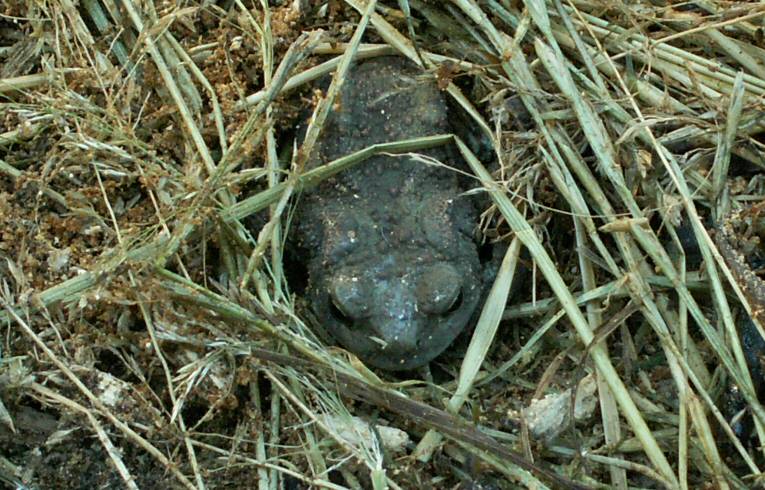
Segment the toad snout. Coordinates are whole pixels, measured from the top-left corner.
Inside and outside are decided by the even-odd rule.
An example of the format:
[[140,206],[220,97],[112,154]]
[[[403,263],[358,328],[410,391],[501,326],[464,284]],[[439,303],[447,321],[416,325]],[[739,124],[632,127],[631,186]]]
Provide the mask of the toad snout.
[[409,261],[398,262],[396,254],[380,258],[376,266],[364,269],[351,267],[338,272],[328,280],[324,294],[318,293],[314,300],[314,310],[329,312],[324,316],[330,323],[329,328],[342,345],[357,354],[372,365],[386,369],[407,369],[425,362],[451,342],[467,321],[478,298],[478,284],[466,284],[465,277],[470,277],[469,271],[459,271],[460,264],[439,261],[427,265]]

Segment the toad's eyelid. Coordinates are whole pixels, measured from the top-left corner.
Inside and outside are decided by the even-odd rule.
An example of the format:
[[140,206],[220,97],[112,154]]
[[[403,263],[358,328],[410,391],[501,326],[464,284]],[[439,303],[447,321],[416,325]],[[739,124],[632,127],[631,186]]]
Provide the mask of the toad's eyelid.
[[462,288],[460,288],[451,303],[448,307],[445,313],[446,315],[453,313],[459,309],[462,305],[464,297]]
[[[353,318],[352,314],[345,309],[342,303],[336,299],[334,295],[330,294],[329,298],[331,305],[342,317],[337,319],[344,322],[352,322]],[[334,310],[330,309],[330,311],[334,313]]]
[[455,304],[459,298],[462,293],[461,288],[455,290],[456,294],[452,294],[449,303],[446,310],[450,310]]

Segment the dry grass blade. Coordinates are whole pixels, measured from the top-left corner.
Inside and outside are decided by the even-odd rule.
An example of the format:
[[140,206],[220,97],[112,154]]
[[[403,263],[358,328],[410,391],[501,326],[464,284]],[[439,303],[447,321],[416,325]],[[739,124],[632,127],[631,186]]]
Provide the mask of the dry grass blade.
[[[259,127],[270,103],[280,91],[293,67],[305,56],[310,52],[320,39],[320,33],[303,34],[290,48],[278,69],[270,87],[267,96],[252,113],[245,124],[236,135],[231,145],[223,155],[218,165],[213,167],[211,174],[199,190],[195,193],[194,200],[185,214],[184,220],[170,239],[165,252],[158,260],[158,264],[162,264],[176,252],[182,240],[189,236],[194,228],[191,223],[202,205],[218,190],[219,183],[232,168],[239,158],[238,153],[245,143],[256,145],[259,144],[264,135],[263,127]],[[226,199],[223,204],[233,204]]]
[[[493,341],[498,329],[515,275],[521,243],[515,239],[508,248],[499,269],[497,276],[486,300],[461,366],[456,390],[447,404],[447,409],[450,413],[457,414],[467,399],[486,355]],[[418,458],[425,459],[441,444],[441,438],[437,433],[430,431],[421,439],[415,453]]]
[[114,446],[93,413],[85,407],[39,384],[34,384],[31,388],[41,395],[51,400],[77,412],[85,415],[96,433],[99,439],[106,449],[108,454],[123,480],[126,487],[132,490],[137,490],[138,487],[128,469],[125,465],[118,451]]
[[[358,379],[341,373],[337,373],[337,382],[340,386],[342,395],[372,402],[395,412],[403,413],[461,442],[475,446],[497,457],[502,458],[555,483],[561,487],[574,490],[587,488],[566,480],[545,468],[540,467],[526,461],[519,455],[509,450],[488,436],[458,418],[453,416],[448,413],[404,397],[391,390],[386,390],[373,386]],[[254,351],[253,354],[264,360],[281,364],[295,364],[296,360],[265,351]]]
[[461,367],[457,389],[448,405],[448,410],[452,413],[457,413],[462,405],[466,400],[480,368],[495,336],[506,304],[512,283],[514,279],[520,251],[520,241],[514,240],[508,248],[500,267],[497,276],[486,300]]
[[[282,90],[286,92],[293,90],[329,74],[336,70],[344,56],[338,56],[299,73],[293,76],[286,81]],[[383,45],[381,46],[360,46],[356,54],[358,60],[393,53],[390,47]],[[259,103],[266,98],[267,94],[264,90],[258,92],[247,97],[244,101],[239,103],[236,108],[241,110]],[[320,46],[316,48],[315,52],[323,53],[329,50]]]
[[357,50],[370,18],[376,6],[376,0],[369,0],[362,13],[362,17],[349,44],[349,48],[342,57],[328,89],[327,94],[318,104],[309,122],[304,140],[298,152],[295,163],[298,172],[302,172],[304,165],[310,157],[325,121],[345,80],[349,68],[354,59]]
[[28,75],[10,78],[0,79],[0,94],[12,92],[23,91],[44,84],[49,83],[51,79],[51,75],[47,74],[36,74],[32,75]]
[[[477,160],[470,158],[469,151],[462,142],[457,141],[463,153],[474,172],[483,181],[484,185],[515,233],[532,255],[563,307],[583,342],[588,345],[593,341],[593,333],[578,307],[574,299],[546,251],[523,217],[501,190],[497,189],[489,174]],[[626,388],[616,372],[602,346],[594,345],[591,351],[592,358],[620,405],[623,414],[644,446],[646,454],[661,471],[662,477],[671,482],[675,481],[675,476],[663,452],[660,448],[636,406],[628,394]]]
[[[341,89],[351,63],[354,59],[371,14],[376,4],[376,0],[370,0],[360,22],[355,31],[348,48],[341,60],[329,86],[326,97],[322,99],[316,108],[309,122],[304,140],[295,156],[293,164],[299,174],[311,157],[314,146],[337,95]],[[244,289],[250,277],[259,265],[259,259],[262,255],[270,237],[274,234],[274,228],[279,222],[281,216],[294,189],[293,183],[288,183],[269,221],[260,233],[257,246],[253,249],[241,282],[240,287]]]
[[[339,172],[361,163],[366,159],[377,154],[389,152],[407,152],[421,150],[444,144],[451,140],[451,136],[445,135],[434,136],[374,145],[363,149],[293,177],[297,181],[293,184],[303,189],[311,187]],[[280,197],[292,183],[284,182],[252,196],[221,212],[224,220],[238,220],[257,212],[277,202]]]
[[120,419],[94,395],[74,373],[58,357],[29,326],[9,308],[4,299],[2,304],[21,328],[39,347],[46,355],[82,394],[98,409],[100,413],[108,418],[112,424],[120,430],[128,437],[132,439],[148,452],[152,456],[164,464],[166,468],[170,469],[179,482],[185,487],[191,489],[196,487],[181,473],[175,469],[170,460],[155,447],[150,444]]

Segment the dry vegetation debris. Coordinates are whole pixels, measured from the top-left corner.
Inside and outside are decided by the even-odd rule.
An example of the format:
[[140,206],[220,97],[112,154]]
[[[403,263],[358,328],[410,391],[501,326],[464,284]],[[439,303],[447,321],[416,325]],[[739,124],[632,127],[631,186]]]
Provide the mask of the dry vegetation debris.
[[[740,258],[760,259],[765,77],[764,5],[755,2],[554,0],[244,1],[6,0],[0,11],[0,482],[21,488],[458,488],[701,488],[754,488],[762,466],[765,413],[759,404],[737,330],[749,316],[762,319],[758,279]],[[305,186],[379,151],[413,151],[451,139],[438,137],[381,145],[313,170],[303,166],[334,95],[317,92],[311,82],[336,70],[342,78],[352,59],[397,53],[419,63],[483,131],[499,164],[480,163],[464,145],[465,156],[492,201],[480,226],[487,240],[511,244],[476,329],[428,372],[407,379],[368,371],[344,351],[323,345],[306,325],[311,320],[287,285],[283,247],[293,197]],[[531,435],[524,414],[546,397],[557,408],[587,379],[585,416],[561,417],[552,433]],[[531,266],[520,294],[505,300],[519,262]],[[293,147],[294,125],[311,108],[316,124]],[[711,230],[723,224],[722,239],[713,242]],[[753,414],[756,430],[740,430]]]

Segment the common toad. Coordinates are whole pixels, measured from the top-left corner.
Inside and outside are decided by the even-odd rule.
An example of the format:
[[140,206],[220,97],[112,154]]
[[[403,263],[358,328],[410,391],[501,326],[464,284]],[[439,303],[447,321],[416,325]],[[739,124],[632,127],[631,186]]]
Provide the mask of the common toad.
[[[761,250],[757,253],[757,247],[747,242],[752,239],[751,233],[738,230],[760,212],[760,206],[753,206],[746,210],[734,211],[723,217],[715,227],[714,241],[723,259],[752,309],[752,315],[762,324],[765,320],[765,282],[755,272],[751,262],[761,261]],[[744,312],[737,323],[741,345],[756,393],[761,402],[765,400],[765,341],[750,316]],[[753,435],[754,424],[751,416],[742,417],[734,416],[731,426],[742,441],[749,442]],[[728,392],[728,410],[737,410],[747,405],[736,386],[731,386]]]
[[[301,195],[296,216],[297,254],[307,268],[307,299],[321,326],[341,345],[374,367],[391,370],[403,370],[422,366],[443,352],[469,323],[482,297],[482,268],[473,231],[479,217],[473,198],[466,195],[465,164],[453,146],[443,146],[419,152],[435,160],[427,163],[411,155],[375,155]],[[318,165],[378,143],[452,132],[446,102],[433,79],[402,58],[383,56],[352,67],[311,157],[311,165]]]

